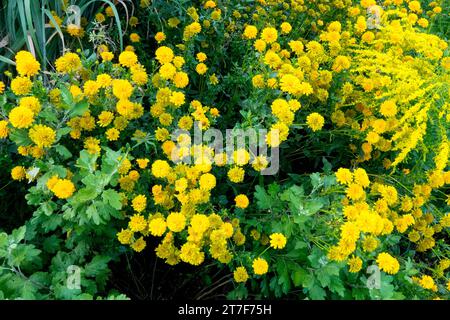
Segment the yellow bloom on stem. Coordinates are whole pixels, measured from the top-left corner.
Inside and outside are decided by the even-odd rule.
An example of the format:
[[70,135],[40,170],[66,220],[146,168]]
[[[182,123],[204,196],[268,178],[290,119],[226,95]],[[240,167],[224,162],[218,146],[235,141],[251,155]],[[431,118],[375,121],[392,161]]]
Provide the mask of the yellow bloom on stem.
[[165,232],[167,228],[167,225],[164,219],[162,218],[153,218],[155,219],[151,219],[149,223],[149,229],[150,233],[154,236],[158,236],[158,237],[162,236]]
[[132,206],[135,211],[139,213],[146,209],[147,203],[147,199],[145,195],[137,195],[132,201]]
[[34,114],[32,110],[31,109],[24,106],[18,106],[20,107],[16,107],[11,110],[8,116],[9,120],[13,127],[20,129],[26,128],[30,127],[34,120]]
[[57,197],[61,199],[66,199],[72,196],[75,191],[75,187],[73,183],[69,180],[67,179],[58,179],[54,184],[51,189],[51,190],[55,195]]
[[287,240],[285,236],[283,234],[279,233],[274,233],[270,235],[270,246],[275,249],[282,249],[285,247]]
[[131,68],[133,66],[137,64],[138,60],[138,59],[135,53],[131,51],[123,51],[119,56],[119,63],[123,66]]
[[49,147],[52,145],[56,138],[56,132],[51,128],[45,125],[37,124],[39,125],[34,125],[29,131],[29,136],[32,141],[39,147],[43,148],[45,147]]
[[137,214],[136,214],[131,217],[129,222],[128,225],[129,229],[134,232],[140,232],[146,229],[147,225],[147,222],[143,215]]
[[397,259],[393,257],[389,254],[384,252],[381,252],[377,257],[376,261],[379,267],[382,271],[384,271],[389,274],[396,274],[399,270],[400,265]]
[[185,229],[186,224],[186,220],[185,216],[181,213],[175,212],[171,212],[167,218],[166,223],[167,221],[167,226],[171,231],[176,232],[180,232]]
[[31,77],[37,74],[40,70],[40,64],[29,51],[20,51],[16,54],[15,58],[16,62],[16,69],[20,76],[24,76]]
[[247,272],[246,268],[241,266],[241,267],[236,268],[236,269],[233,273],[234,280],[239,283],[244,283],[248,280],[249,276]]
[[262,275],[268,272],[268,264],[266,260],[262,258],[257,258],[253,260],[253,265],[252,263],[253,270],[256,275]]
[[362,266],[362,260],[358,257],[355,256],[355,257],[350,258],[347,263],[349,267],[349,272],[354,273],[358,272],[361,270]]
[[314,131],[318,131],[318,130],[322,129],[322,128],[324,124],[324,120],[323,116],[318,113],[311,113],[311,114],[307,116],[306,122],[309,128],[310,128]]
[[25,179],[26,175],[26,172],[24,167],[22,166],[15,166],[11,171],[11,176],[13,180],[21,181],[21,180]]
[[27,77],[15,77],[11,82],[11,86],[10,86],[13,93],[20,96],[20,95],[24,95],[28,94],[31,90],[33,84],[32,84],[31,80]]
[[118,234],[117,232],[117,237],[120,243],[124,245],[129,244],[130,244],[133,236],[133,232],[128,229],[122,229]]
[[234,200],[235,200],[236,207],[243,209],[247,208],[249,204],[249,200],[247,196],[243,194],[239,194],[241,195],[236,196]]

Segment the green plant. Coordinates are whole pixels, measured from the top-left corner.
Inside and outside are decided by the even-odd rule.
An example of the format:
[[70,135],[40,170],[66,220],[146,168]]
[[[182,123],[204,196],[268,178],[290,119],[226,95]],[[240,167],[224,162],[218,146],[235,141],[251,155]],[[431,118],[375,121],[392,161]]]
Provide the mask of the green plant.
[[[0,71],[4,69],[7,65],[14,65],[12,58],[18,51],[24,48],[31,52],[41,63],[44,71],[49,67],[51,61],[53,61],[66,50],[75,47],[70,43],[77,40],[72,38],[65,33],[65,29],[70,21],[76,21],[74,17],[77,13],[71,11],[67,11],[70,5],[76,6],[80,9],[79,14],[83,21],[91,22],[95,20],[95,15],[102,6],[110,6],[114,14],[115,24],[117,31],[117,39],[119,42],[121,51],[123,48],[123,33],[118,9],[110,0],[78,0],[69,2],[62,0],[53,1],[43,0],[12,0],[4,3],[0,9],[0,17],[4,23],[0,24],[0,39],[2,40],[0,48]],[[61,19],[60,24],[55,18]]]

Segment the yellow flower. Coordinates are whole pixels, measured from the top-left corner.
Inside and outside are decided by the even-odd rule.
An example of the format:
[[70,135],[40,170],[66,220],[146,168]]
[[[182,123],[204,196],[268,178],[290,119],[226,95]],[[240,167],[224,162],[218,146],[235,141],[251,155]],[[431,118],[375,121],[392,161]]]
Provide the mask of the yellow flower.
[[298,90],[301,85],[301,83],[299,79],[295,76],[290,74],[286,74],[281,77],[280,82],[280,89],[284,92],[286,92],[293,95],[297,95],[299,91]]
[[154,236],[158,236],[158,237],[162,236],[165,232],[167,228],[167,225],[164,219],[162,218],[153,218],[155,219],[151,219],[149,223],[149,229],[150,233]]
[[168,176],[171,170],[170,165],[164,160],[156,160],[152,165],[152,166],[151,170],[153,175],[157,178],[164,178]]
[[196,72],[201,75],[205,74],[207,72],[208,68],[205,63],[200,63],[198,64],[197,64],[196,68]]
[[292,26],[287,22],[283,22],[280,27],[281,27],[281,30],[283,34],[289,34],[291,32],[292,28]]
[[131,246],[132,249],[137,252],[140,252],[145,249],[146,245],[146,241],[142,238],[144,237],[140,237],[139,239],[134,242],[133,243]]
[[306,120],[308,127],[315,131],[321,130],[324,124],[324,120],[323,116],[318,113],[310,113],[312,114],[308,115]]
[[350,66],[350,61],[348,57],[344,56],[337,56],[334,61],[332,68],[333,71],[337,72],[341,72],[341,71],[349,68]]
[[362,187],[359,185],[355,183],[350,183],[352,184],[349,184],[347,189],[346,191],[347,197],[355,201],[360,199],[364,197],[365,195],[365,193]]
[[245,267],[238,267],[233,273],[234,280],[239,283],[244,283],[248,280],[249,276]]
[[363,168],[358,168],[353,172],[354,176],[355,182],[364,188],[368,187],[370,185],[370,181],[366,172]]
[[20,106],[12,109],[8,115],[10,123],[16,128],[23,129],[21,128],[26,128],[30,127],[34,120],[34,114],[32,110],[31,109],[24,106]]
[[270,44],[275,42],[276,41],[278,37],[278,33],[276,29],[272,27],[267,27],[262,30],[261,37],[265,42]]
[[104,62],[105,61],[110,61],[114,58],[114,54],[108,51],[103,51],[105,52],[101,52],[100,55]]
[[388,101],[383,102],[380,107],[380,113],[385,117],[392,117],[396,115],[397,113],[397,107],[394,101],[390,100],[386,100]]
[[159,73],[162,79],[168,80],[172,79],[175,75],[176,73],[176,69],[174,65],[170,63],[164,63],[160,68]]
[[0,139],[3,139],[7,137],[9,133],[8,124],[8,122],[4,120],[0,120]]
[[138,59],[135,53],[131,51],[123,51],[119,56],[119,63],[123,66],[131,68],[132,67],[137,64],[138,60]]
[[74,37],[82,37],[84,33],[84,32],[83,28],[75,24],[68,24],[66,29],[69,34]]
[[110,75],[106,74],[99,74],[96,79],[97,84],[102,88],[106,88],[110,86],[112,82],[112,79]]
[[247,25],[244,30],[243,36],[247,39],[252,39],[256,38],[258,31],[256,27],[252,25]]
[[51,128],[45,125],[43,125],[37,124],[39,125],[34,125],[29,131],[29,136],[32,141],[39,147],[43,148],[45,147],[49,147],[52,145],[56,138],[56,132]]
[[129,244],[130,244],[133,236],[133,232],[127,229],[123,230],[123,228],[118,234],[117,232],[117,237],[120,243],[124,245]]
[[146,229],[147,227],[147,222],[143,215],[137,214],[136,214],[131,217],[129,222],[128,225],[129,229],[133,232],[140,232]]
[[199,52],[198,54],[197,52],[196,58],[199,62],[203,62],[207,60],[207,55],[205,53],[201,52]]
[[389,274],[396,274],[398,271],[400,266],[396,258],[392,257],[389,253],[381,252],[377,257],[376,261],[379,267],[382,271],[384,271]]
[[130,82],[128,80],[122,79],[116,79],[112,81],[113,91],[114,96],[121,100],[129,99],[130,98],[132,94],[134,89]]
[[24,167],[22,166],[15,166],[11,171],[11,176],[13,180],[17,180],[19,181],[25,179],[26,175],[26,172]]
[[20,96],[20,95],[24,95],[28,94],[31,90],[33,84],[32,84],[31,80],[27,77],[15,77],[11,82],[11,89],[13,93]]
[[358,272],[361,270],[362,266],[362,261],[359,257],[355,256],[351,258],[350,258],[347,263],[349,267],[349,272],[354,273]]
[[249,204],[249,200],[247,196],[243,194],[239,194],[241,195],[236,196],[234,200],[235,200],[236,207],[243,209],[247,208]]
[[145,210],[147,204],[147,200],[145,195],[137,195],[132,201],[132,206],[135,211],[139,213]]
[[262,275],[268,272],[268,264],[266,260],[262,258],[257,258],[253,260],[253,265],[252,263],[253,270],[256,275]]
[[174,57],[174,55],[173,51],[169,47],[163,46],[157,49],[155,53],[156,54],[156,58],[161,64],[170,63],[171,63]]
[[160,43],[166,39],[166,35],[162,32],[157,32],[155,36],[154,37],[158,44],[159,43]]
[[16,69],[20,76],[24,76],[31,77],[35,75],[39,72],[40,68],[40,64],[29,51],[20,51],[16,54],[15,58],[16,62]]
[[420,286],[425,289],[429,290],[433,290],[434,286],[435,288],[435,283],[432,277],[431,277],[427,275],[422,275],[422,276],[419,281]]
[[177,88],[185,88],[189,83],[189,79],[188,75],[184,72],[176,72],[174,76],[173,77],[173,82]]
[[233,167],[228,171],[227,175],[230,180],[231,181],[235,183],[239,183],[243,181],[244,180],[245,170],[239,167]]
[[178,107],[182,106],[185,102],[185,95],[181,92],[174,91],[170,97],[170,102],[176,106],[177,107]]
[[114,113],[113,113],[109,111],[103,111],[99,114],[97,124],[101,127],[105,127],[109,125],[112,122],[114,118]]
[[351,171],[349,169],[343,168],[339,168],[335,174],[336,176],[337,182],[341,184],[346,185],[350,184],[353,180],[353,176]]
[[77,71],[81,66],[81,62],[80,58],[77,54],[69,52],[56,60],[55,63],[56,68],[57,72],[62,73],[67,73]]
[[262,52],[266,49],[266,42],[263,40],[259,39],[254,42],[254,46],[257,51],[261,53]]
[[99,91],[100,87],[99,83],[96,83],[98,82],[91,80],[89,80],[85,82],[84,87],[84,94],[89,97],[93,97],[97,95]]
[[149,159],[137,159],[136,161],[140,169],[145,169],[147,166],[149,162]]
[[40,112],[41,108],[41,105],[39,101],[36,97],[32,96],[28,97],[25,97],[21,98],[19,102],[19,106],[27,107],[28,108],[33,111],[34,115],[36,115]]
[[134,43],[140,42],[140,36],[136,33],[131,33],[130,36],[130,41]]
[[58,179],[54,185],[52,186],[51,190],[55,195],[57,197],[61,199],[66,199],[72,196],[75,191],[75,187],[73,183],[70,180],[66,179]]
[[191,242],[187,242],[181,247],[180,252],[180,259],[185,262],[194,265],[200,265],[204,260],[204,253],[200,251],[200,247],[196,244]]
[[252,166],[254,170],[258,171],[262,171],[262,170],[267,168],[268,164],[268,161],[266,157],[262,155],[255,157],[253,161],[252,162]]
[[274,233],[270,235],[270,246],[275,249],[282,249],[285,247],[287,240],[285,236],[283,234],[279,233]]
[[215,176],[209,173],[205,173],[207,174],[204,174],[200,177],[199,182],[200,189],[205,190],[212,190],[216,185],[216,180]]
[[180,232],[184,229],[186,224],[186,220],[185,216],[181,213],[175,212],[171,212],[167,218],[166,223],[167,221],[167,226],[171,231],[176,232]]
[[106,20],[105,16],[101,13],[97,13],[95,16],[95,20],[100,23],[102,23]]

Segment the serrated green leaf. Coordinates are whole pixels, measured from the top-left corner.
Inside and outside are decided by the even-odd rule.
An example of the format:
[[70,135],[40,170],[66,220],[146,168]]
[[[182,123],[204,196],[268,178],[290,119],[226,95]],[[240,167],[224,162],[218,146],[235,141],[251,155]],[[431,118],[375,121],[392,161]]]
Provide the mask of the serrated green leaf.
[[116,191],[112,189],[107,189],[102,193],[102,197],[104,202],[109,204],[110,205],[114,208],[118,210],[120,210],[122,207],[121,197],[119,193]]

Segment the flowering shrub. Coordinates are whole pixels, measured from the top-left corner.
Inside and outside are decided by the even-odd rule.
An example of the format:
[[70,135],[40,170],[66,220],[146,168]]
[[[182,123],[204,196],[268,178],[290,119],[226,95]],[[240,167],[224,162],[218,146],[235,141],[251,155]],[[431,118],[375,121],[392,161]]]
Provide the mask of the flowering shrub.
[[[449,143],[448,72],[450,65],[446,38],[428,32],[429,24],[438,20],[442,10],[438,3],[385,1],[382,6],[372,1],[250,1],[245,7],[238,1],[217,2],[210,1],[165,2],[140,1],[141,13],[129,19],[131,44],[124,52],[116,52],[104,42],[94,49],[68,51],[55,61],[55,72],[42,73],[40,64],[27,50],[16,53],[14,75],[10,73],[7,87],[0,81],[0,138],[12,141],[22,160],[11,171],[11,178],[28,184],[27,203],[37,208],[28,224],[11,235],[0,234],[0,256],[11,269],[0,274],[0,282],[19,274],[15,268],[23,263],[31,281],[25,292],[0,289],[10,297],[88,298],[101,296],[124,298],[107,286],[109,261],[117,260],[128,247],[136,254],[153,254],[171,266],[186,264],[198,267],[214,262],[234,280],[228,298],[264,297],[292,297],[316,299],[380,299],[449,298],[449,270]],[[198,133],[207,134],[211,128],[268,131],[231,150],[218,148],[206,139],[197,139]],[[64,288],[64,269],[71,265],[85,266],[80,288],[71,290]],[[152,20],[153,39],[144,39],[138,21]],[[272,155],[252,153],[251,145],[267,145]],[[50,267],[48,273],[41,273],[35,263]],[[103,14],[96,19],[99,24],[108,22]],[[268,167],[279,166],[274,174],[268,175]],[[23,244],[25,238],[35,244]]]

